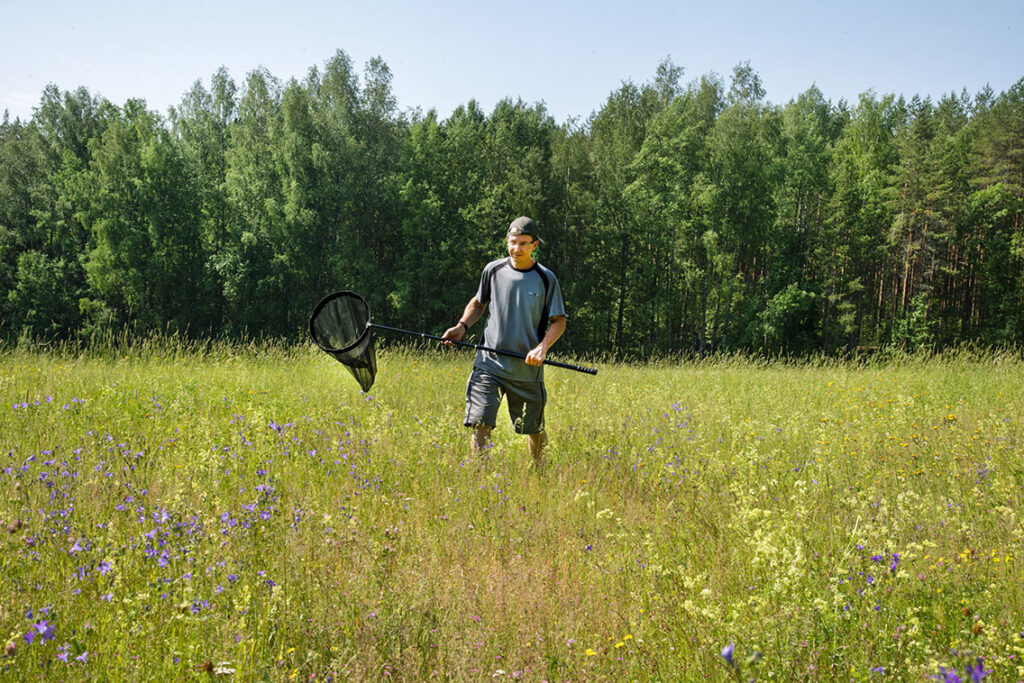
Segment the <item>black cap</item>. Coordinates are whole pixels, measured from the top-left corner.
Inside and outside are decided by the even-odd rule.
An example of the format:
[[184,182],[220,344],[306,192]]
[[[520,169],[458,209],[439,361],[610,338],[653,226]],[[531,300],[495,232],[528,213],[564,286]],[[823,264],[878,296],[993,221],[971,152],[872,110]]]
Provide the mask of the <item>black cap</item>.
[[507,234],[511,236],[527,235],[533,237],[535,241],[541,242],[541,241],[536,223],[530,218],[525,216],[521,216],[513,221],[510,225]]

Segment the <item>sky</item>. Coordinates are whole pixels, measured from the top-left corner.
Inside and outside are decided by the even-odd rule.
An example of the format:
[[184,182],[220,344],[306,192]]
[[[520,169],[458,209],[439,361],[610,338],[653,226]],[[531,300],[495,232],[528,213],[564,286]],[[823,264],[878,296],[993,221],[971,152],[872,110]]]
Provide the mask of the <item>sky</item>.
[[558,123],[587,120],[624,82],[649,83],[666,57],[683,69],[683,85],[713,72],[728,82],[734,66],[747,61],[760,77],[769,102],[783,105],[815,85],[829,101],[856,103],[862,93],[930,96],[934,100],[966,89],[971,96],[988,86],[999,94],[1024,77],[1024,0],[858,0],[688,1],[652,0],[487,0],[239,1],[191,0],[157,3],[145,0],[0,0],[3,38],[0,42],[0,111],[28,121],[47,83],[66,91],[82,87],[119,105],[138,97],[164,116],[198,80],[209,87],[211,75],[223,65],[240,87],[248,73],[262,66],[283,82],[299,79],[343,49],[360,73],[368,60],[380,56],[393,73],[392,89],[401,110],[435,110],[442,119],[473,98],[488,113],[503,97],[543,104]]

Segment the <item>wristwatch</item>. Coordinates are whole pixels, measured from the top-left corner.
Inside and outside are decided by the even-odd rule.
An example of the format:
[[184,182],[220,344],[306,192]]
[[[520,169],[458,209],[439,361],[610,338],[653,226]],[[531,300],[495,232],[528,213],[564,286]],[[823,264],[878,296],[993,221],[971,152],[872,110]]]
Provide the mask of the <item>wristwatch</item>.
[[467,324],[461,320],[459,320],[457,324],[460,325],[462,325],[465,331],[468,332],[468,328],[469,329]]

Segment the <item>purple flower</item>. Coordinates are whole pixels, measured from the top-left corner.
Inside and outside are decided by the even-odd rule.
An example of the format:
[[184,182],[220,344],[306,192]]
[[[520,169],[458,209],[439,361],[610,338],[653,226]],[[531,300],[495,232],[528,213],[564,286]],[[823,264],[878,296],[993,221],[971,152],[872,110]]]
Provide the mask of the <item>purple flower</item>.
[[931,676],[933,678],[942,682],[943,683],[961,683],[961,680],[955,670],[947,670],[943,667],[940,666],[939,674]]
[[98,569],[101,575],[104,575],[109,572],[112,568],[112,564],[106,560],[104,560],[99,563]]
[[86,662],[88,654],[88,651],[83,651],[81,655],[75,657],[76,661],[80,661],[84,664]]
[[60,647],[56,659],[60,660],[67,663],[69,654],[68,651],[69,645],[66,643]]
[[54,626],[45,620],[41,620],[40,622],[34,625],[36,631],[46,642],[54,638]]
[[730,643],[721,650],[721,655],[726,662],[731,666],[735,666],[734,659],[734,653],[735,645],[734,643]]
[[890,566],[890,572],[895,572],[899,563],[899,554],[894,552],[892,556],[894,560]]
[[973,667],[969,665],[965,670],[965,673],[969,675],[972,681],[976,683],[985,678],[992,670],[985,670],[983,666],[983,659],[979,657]]

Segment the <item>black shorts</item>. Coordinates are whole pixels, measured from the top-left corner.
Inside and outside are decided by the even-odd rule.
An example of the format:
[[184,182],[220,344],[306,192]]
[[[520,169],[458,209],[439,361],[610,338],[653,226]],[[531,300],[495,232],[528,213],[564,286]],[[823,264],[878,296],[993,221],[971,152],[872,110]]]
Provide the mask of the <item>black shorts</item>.
[[546,391],[543,382],[528,382],[505,379],[478,368],[474,368],[467,382],[465,424],[468,428],[480,425],[492,427],[496,425],[498,411],[502,398],[507,396],[509,415],[516,433],[525,434],[536,434],[544,431],[544,410],[546,402]]

